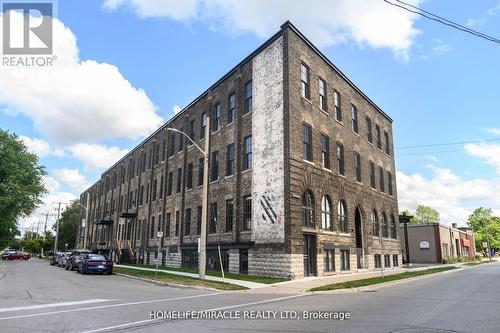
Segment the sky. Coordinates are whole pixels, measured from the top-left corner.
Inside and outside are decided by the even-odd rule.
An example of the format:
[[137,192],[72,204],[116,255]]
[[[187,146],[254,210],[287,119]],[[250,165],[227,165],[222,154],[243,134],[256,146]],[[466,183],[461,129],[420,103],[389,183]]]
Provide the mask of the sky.
[[[477,207],[489,207],[500,216],[500,96],[498,92],[500,72],[500,45],[465,33],[392,6],[381,0],[309,0],[306,8],[299,0],[183,0],[59,0],[54,25],[54,53],[57,57],[54,67],[0,67],[0,127],[18,134],[32,152],[38,154],[47,171],[44,181],[48,190],[42,206],[31,216],[21,220],[21,229],[29,228],[44,218],[45,213],[56,214],[54,202],[69,202],[99,178],[100,174],[191,101],[278,30],[281,24],[288,19],[300,30],[362,90],[393,119],[393,123],[399,208],[413,211],[419,203],[438,209],[442,223],[465,225],[469,214]],[[494,0],[408,0],[412,4],[500,39],[500,0]],[[421,148],[407,148],[407,146],[435,145]],[[49,216],[49,227],[56,217]],[[444,143],[461,143],[452,145],[436,146]]]

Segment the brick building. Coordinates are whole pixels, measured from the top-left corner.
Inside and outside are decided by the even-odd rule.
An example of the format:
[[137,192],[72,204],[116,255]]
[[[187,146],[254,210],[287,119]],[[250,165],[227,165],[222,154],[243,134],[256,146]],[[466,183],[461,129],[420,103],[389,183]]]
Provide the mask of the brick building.
[[[89,210],[81,209],[81,216],[89,222],[79,228],[79,245],[107,253],[115,260],[153,262],[156,257],[158,230],[165,234],[159,241],[161,263],[168,266],[196,266],[201,213],[203,162],[202,154],[179,134],[165,129],[170,127],[182,130],[203,148],[206,114],[210,115],[209,215],[207,225],[207,269],[219,269],[221,265],[230,272],[289,277],[336,274],[346,271],[398,266],[400,261],[400,247],[396,222],[398,211],[392,136],[392,120],[361,91],[290,23],[286,21],[278,32],[123,158],[102,174],[101,179],[82,194],[80,200]],[[217,257],[220,246],[222,262]]]

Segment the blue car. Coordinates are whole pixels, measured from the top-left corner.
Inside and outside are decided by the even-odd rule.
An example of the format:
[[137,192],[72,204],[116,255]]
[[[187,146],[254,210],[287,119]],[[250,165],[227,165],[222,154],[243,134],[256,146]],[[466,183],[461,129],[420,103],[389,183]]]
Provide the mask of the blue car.
[[77,268],[77,272],[82,274],[95,273],[101,273],[112,274],[113,266],[113,262],[103,255],[95,254],[86,254],[78,264]]

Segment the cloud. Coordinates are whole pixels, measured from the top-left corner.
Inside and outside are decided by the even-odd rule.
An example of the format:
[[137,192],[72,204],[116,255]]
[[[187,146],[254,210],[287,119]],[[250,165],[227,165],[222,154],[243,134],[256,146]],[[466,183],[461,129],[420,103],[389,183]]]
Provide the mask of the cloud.
[[484,160],[488,164],[496,168],[496,172],[500,175],[500,144],[482,143],[478,144],[467,144],[463,147],[467,153],[473,156],[478,157]]
[[172,112],[175,114],[179,113],[182,109],[183,108],[178,105],[174,105],[172,109]]
[[495,135],[499,135],[500,137],[500,128],[489,128],[485,130],[490,133]]
[[452,50],[451,43],[444,43],[441,39],[437,38],[433,38],[435,39],[432,39],[433,46],[432,49],[432,53],[436,55],[441,55],[448,52]]
[[436,163],[439,163],[439,160],[437,156],[433,155],[426,155],[425,157],[430,160]]
[[78,169],[70,169],[64,168],[62,169],[57,169],[53,171],[53,175],[55,179],[68,185],[74,189],[80,191],[82,191],[89,187],[89,184],[83,175],[79,171]]
[[[143,90],[135,87],[125,79],[116,66],[91,60],[80,60],[76,37],[60,20],[54,18],[53,27],[54,53],[57,57],[52,67],[0,66],[0,108],[10,115],[21,114],[31,119],[35,127],[46,139],[59,145],[90,141],[94,142],[109,138],[130,138],[134,139],[145,136],[159,127],[163,120],[157,113],[156,107]],[[0,35],[3,28],[0,22]],[[0,21],[4,20],[0,14]]]
[[426,178],[420,174],[406,174],[400,171],[396,173],[397,178],[399,209],[414,211],[417,205],[421,204],[429,206],[435,209],[440,213],[441,221],[447,224],[456,222],[460,225],[466,225],[468,217],[474,209],[481,206],[494,208],[500,206],[500,199],[497,194],[500,190],[500,179],[487,180],[479,178],[465,180],[455,174],[449,169],[430,166],[433,175],[429,178]]
[[[261,37],[267,37],[277,30],[280,24],[289,19],[296,24],[314,43],[323,48],[340,42],[353,41],[362,46],[368,45],[373,48],[389,48],[395,56],[405,61],[409,60],[409,50],[415,38],[421,32],[413,26],[418,15],[391,6],[380,0],[338,0],[334,2],[327,0],[309,0],[306,5],[301,1],[278,0],[273,1],[263,0],[200,0],[178,1],[143,0],[104,0],[103,7],[109,10],[115,10],[121,7],[133,11],[142,18],[153,17],[164,17],[183,22],[201,21],[215,31],[222,31],[231,35],[247,32],[253,33]],[[423,0],[408,0],[412,4],[418,6]]]
[[42,139],[34,138],[26,137],[28,136],[19,135],[19,137],[23,143],[27,146],[28,150],[29,151],[37,155],[41,158],[48,156],[64,157],[66,155],[62,149],[56,149],[52,148],[48,142]]
[[106,169],[111,166],[116,162],[122,157],[126,155],[130,151],[127,149],[121,149],[117,147],[98,144],[90,144],[80,143],[67,148],[72,152],[73,156],[84,164],[86,170],[89,170],[97,168],[100,169]]

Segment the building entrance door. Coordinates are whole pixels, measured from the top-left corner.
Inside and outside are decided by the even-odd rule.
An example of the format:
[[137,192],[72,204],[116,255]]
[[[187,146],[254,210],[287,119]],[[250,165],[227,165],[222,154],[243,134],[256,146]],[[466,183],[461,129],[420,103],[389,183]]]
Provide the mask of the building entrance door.
[[312,276],[316,275],[316,236],[309,234],[304,234],[304,249],[303,253],[304,259],[304,276]]
[[357,207],[355,211],[355,230],[356,244],[357,266],[358,269],[362,269],[364,260],[363,255],[362,224],[362,220],[361,213],[358,207]]

